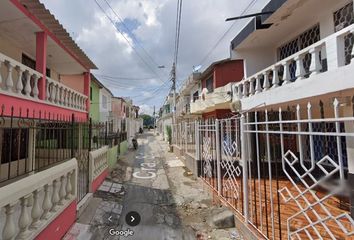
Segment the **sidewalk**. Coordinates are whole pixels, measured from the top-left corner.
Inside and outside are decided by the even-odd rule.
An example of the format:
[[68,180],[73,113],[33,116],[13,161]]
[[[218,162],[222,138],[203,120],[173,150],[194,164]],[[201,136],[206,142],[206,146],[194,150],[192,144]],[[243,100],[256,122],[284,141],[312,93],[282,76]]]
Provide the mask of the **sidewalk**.
[[[243,239],[234,228],[226,229],[216,229],[211,225],[210,217],[225,210],[225,208],[214,205],[209,189],[198,179],[192,176],[181,160],[176,157],[173,153],[167,152],[168,146],[167,144],[151,134],[139,140],[139,149],[135,151],[130,151],[119,160],[116,167],[105,180],[94,195],[86,209],[65,237],[65,240],[77,239],[81,240],[100,239],[151,239],[155,240],[168,239]],[[148,158],[154,159],[156,163],[156,175],[152,180],[134,177],[133,173],[141,170],[140,165],[149,162]],[[142,221],[137,227],[130,227],[125,224],[125,214],[131,210],[136,210],[141,215]],[[111,236],[109,232],[111,228],[122,230],[129,228],[135,231],[133,236],[123,237]]]

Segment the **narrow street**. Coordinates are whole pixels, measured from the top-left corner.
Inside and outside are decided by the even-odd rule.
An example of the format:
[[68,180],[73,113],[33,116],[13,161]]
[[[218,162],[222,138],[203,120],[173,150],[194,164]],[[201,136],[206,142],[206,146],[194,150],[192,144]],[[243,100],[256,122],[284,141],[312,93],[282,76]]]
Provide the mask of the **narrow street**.
[[[195,179],[184,166],[183,162],[172,153],[167,152],[168,146],[150,131],[139,136],[138,140],[139,146],[136,151],[131,150],[119,160],[117,166],[106,179],[94,195],[87,207],[64,239],[144,239],[148,240],[167,239],[242,239],[235,229],[217,229],[211,226],[209,219],[214,213],[225,211],[225,207],[220,207],[212,204],[212,197],[200,179]],[[128,226],[125,216],[134,211],[140,215],[141,221],[137,221],[138,226]],[[127,237],[120,237],[114,234],[118,231],[126,231]],[[129,236],[129,230],[134,232]]]

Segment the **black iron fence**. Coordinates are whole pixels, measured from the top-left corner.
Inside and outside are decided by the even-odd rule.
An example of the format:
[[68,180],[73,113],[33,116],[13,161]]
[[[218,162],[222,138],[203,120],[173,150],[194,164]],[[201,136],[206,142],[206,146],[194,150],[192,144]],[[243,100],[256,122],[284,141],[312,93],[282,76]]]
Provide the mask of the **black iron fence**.
[[40,171],[56,165],[71,158],[75,157],[80,161],[79,168],[82,167],[82,172],[86,172],[88,168],[88,155],[89,151],[100,148],[105,145],[112,147],[119,144],[126,139],[126,132],[120,132],[114,133],[109,131],[109,123],[95,122],[75,118],[75,115],[69,116],[55,115],[41,111],[33,112],[18,110],[13,107],[8,111],[2,105],[0,113],[0,186],[5,185],[31,173]]

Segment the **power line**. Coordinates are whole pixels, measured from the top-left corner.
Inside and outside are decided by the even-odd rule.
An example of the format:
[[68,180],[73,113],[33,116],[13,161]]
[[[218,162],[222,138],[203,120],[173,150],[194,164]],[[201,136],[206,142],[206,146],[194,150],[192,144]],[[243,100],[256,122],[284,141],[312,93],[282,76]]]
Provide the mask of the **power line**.
[[124,34],[124,33],[120,31],[118,27],[117,27],[115,23],[105,11],[102,7],[97,1],[98,0],[94,0],[96,4],[101,10],[104,14],[109,20],[116,30],[121,34],[128,44],[134,51],[137,55],[148,68],[156,75],[161,82],[163,82],[160,78],[160,77],[156,72],[143,58],[139,53],[135,47],[133,45],[127,38]]
[[[201,65],[208,59],[211,54],[216,48],[225,37],[230,31],[234,26],[236,23],[235,21],[222,35],[216,42],[213,46],[208,52],[201,60],[199,65]],[[241,14],[241,16],[247,12],[251,6],[252,7],[257,1],[258,0],[253,0],[253,1],[249,3],[247,7],[245,8]]]
[[104,0],[107,5],[118,19],[119,21],[125,28],[129,34],[129,36],[133,39],[136,44],[140,46],[140,47],[145,53],[152,62],[158,67],[159,65],[148,52],[143,46],[142,44],[135,36],[132,32],[132,30],[126,25],[124,21],[120,16],[113,8],[107,0]]
[[93,75],[97,76],[96,75],[101,77],[110,79],[125,80],[131,80],[135,81],[133,80],[139,81],[144,80],[148,80],[157,79],[154,77],[148,77],[136,78],[130,77],[114,76],[105,75],[97,74],[96,73]]

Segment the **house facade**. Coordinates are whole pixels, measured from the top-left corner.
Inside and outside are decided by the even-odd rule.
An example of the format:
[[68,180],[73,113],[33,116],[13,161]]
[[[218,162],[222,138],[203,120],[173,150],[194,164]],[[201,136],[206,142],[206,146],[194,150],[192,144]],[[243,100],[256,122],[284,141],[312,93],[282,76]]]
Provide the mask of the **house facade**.
[[97,144],[89,135],[90,89],[91,77],[90,70],[97,69],[95,65],[78,46],[59,22],[39,1],[12,0],[0,2],[0,74],[0,184],[0,239],[61,239],[77,218],[77,212],[91,193],[96,190],[107,174],[107,147],[102,144]]
[[231,117],[230,105],[232,96],[232,91],[231,86],[233,82],[241,81],[244,75],[243,70],[243,60],[235,60],[225,59],[213,63],[201,74],[200,79],[201,91],[199,96],[194,96],[191,105],[191,114],[202,114],[202,119],[213,119]]
[[156,124],[159,132],[161,135],[163,140],[168,141],[169,132],[173,133],[172,132],[172,121],[173,115],[172,111],[173,105],[173,95],[171,92],[166,98],[164,105],[163,105],[159,111],[159,117]]
[[90,113],[89,115],[93,122],[99,122],[100,120],[100,89],[102,89],[104,87],[102,83],[98,81],[98,80],[95,76],[91,74],[90,94]]
[[192,115],[191,110],[191,103],[194,102],[198,99],[202,89],[200,79],[201,73],[197,72],[195,72],[190,75],[184,82],[181,87],[179,91],[179,94],[176,103],[176,116],[177,122],[192,121],[193,121],[198,118],[198,114],[193,113]]
[[100,121],[106,122],[111,120],[112,116],[112,101],[113,95],[111,91],[108,88],[104,87],[102,88],[101,88],[99,93],[100,105],[99,110],[100,108]]
[[[354,27],[353,0],[310,0],[306,1],[290,0],[270,0],[261,11],[261,15],[252,17],[230,43],[230,59],[242,61],[244,76],[230,82],[230,88],[221,92],[231,92],[227,97],[229,108],[225,107],[227,114],[219,113],[211,107],[214,103],[208,94],[216,89],[202,90],[200,101],[191,104],[191,111],[201,115],[209,121],[195,121],[192,128],[179,130],[174,128],[175,143],[180,148],[175,148],[191,171],[202,178],[223,203],[227,205],[234,211],[237,218],[236,224],[244,236],[254,239],[350,239],[354,237],[353,164],[353,102],[353,93],[354,85],[351,77],[354,71],[353,57]],[[191,129],[195,129],[193,134],[187,134]],[[205,83],[202,88],[213,85]]]

